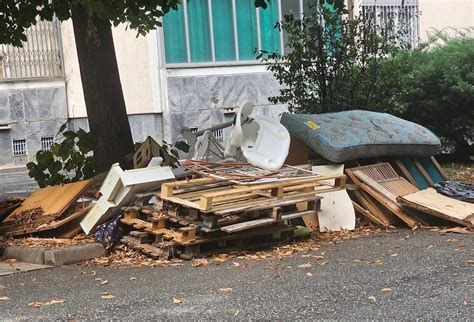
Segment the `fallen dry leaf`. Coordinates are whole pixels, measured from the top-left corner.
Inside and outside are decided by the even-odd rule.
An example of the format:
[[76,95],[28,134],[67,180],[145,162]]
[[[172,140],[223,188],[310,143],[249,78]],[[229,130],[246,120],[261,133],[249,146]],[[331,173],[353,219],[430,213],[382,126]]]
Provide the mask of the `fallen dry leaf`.
[[6,286],[5,286],[1,284],[0,285],[0,289],[6,289]]
[[44,305],[50,305],[61,304],[67,301],[63,299],[54,299],[48,302],[44,303]]
[[310,277],[314,276],[313,275],[311,272],[307,272],[306,275]]
[[378,260],[375,260],[371,263],[378,265],[383,265],[384,263],[384,261],[380,259],[376,259]]
[[467,263],[470,264],[474,264],[474,260],[467,260]]
[[374,296],[370,296],[367,298],[371,301],[376,302],[376,298]]
[[323,260],[324,258],[323,256],[311,254],[305,254],[300,257],[308,258],[312,258],[320,260]]
[[0,296],[0,301],[10,301],[11,299],[7,296],[2,296],[1,298]]
[[109,281],[105,280],[103,281],[98,285],[105,285],[109,283],[107,282]]
[[115,297],[108,292],[104,292],[102,293],[101,294],[101,298],[104,299],[112,299]]
[[464,305],[468,305],[468,301],[466,300],[464,300],[463,303]]
[[236,309],[234,312],[234,316],[237,316],[240,312],[240,310]]
[[390,288],[383,288],[382,287],[381,292],[389,292],[393,290]]
[[305,263],[307,264],[302,264],[298,265],[298,268],[308,268],[312,267],[312,264],[310,263]]
[[130,279],[131,281],[136,279],[136,277],[130,277]]
[[35,302],[28,303],[27,307],[28,306],[29,307],[38,308],[42,306],[43,304],[44,303],[40,302],[35,301]]
[[232,290],[232,288],[219,288],[218,291],[221,292],[225,293],[227,292],[231,292]]
[[363,260],[358,259],[354,259],[356,260],[353,260],[353,262],[358,263],[363,263]]
[[96,272],[95,271],[91,271],[91,276],[95,276],[96,274]]
[[424,249],[430,249],[435,247],[435,245],[431,245],[433,244],[429,245]]
[[192,262],[192,266],[195,267],[207,266],[209,263],[210,262],[206,259],[194,259]]
[[95,281],[102,281],[102,278],[95,278]]
[[390,255],[390,257],[394,257],[398,256],[398,253],[394,253]]
[[233,262],[232,265],[232,267],[240,267],[241,265],[241,264],[237,262]]
[[173,304],[181,304],[182,302],[183,301],[177,298],[173,297]]

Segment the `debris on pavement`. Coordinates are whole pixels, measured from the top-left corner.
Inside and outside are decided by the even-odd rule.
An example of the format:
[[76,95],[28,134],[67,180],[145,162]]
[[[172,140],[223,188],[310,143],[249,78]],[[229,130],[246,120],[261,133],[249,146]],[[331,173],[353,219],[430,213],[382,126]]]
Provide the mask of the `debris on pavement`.
[[[162,161],[156,142],[150,138],[144,143],[135,156],[136,169],[124,170],[117,163],[99,179],[82,181],[39,189],[25,199],[15,198],[0,200],[0,234],[4,245],[31,247],[40,246],[57,248],[89,243],[96,241],[103,245],[109,255],[88,261],[86,265],[117,266],[121,265],[142,266],[182,265],[183,260],[194,259],[192,265],[196,267],[223,263],[232,258],[249,258],[256,259],[291,256],[302,251],[317,250],[320,242],[337,242],[396,227],[420,228],[425,227],[443,232],[471,233],[474,225],[474,204],[442,195],[430,187],[442,184],[448,179],[432,155],[437,143],[431,132],[415,124],[410,124],[408,130],[423,133],[419,138],[409,139],[414,144],[423,139],[425,146],[414,155],[401,155],[399,145],[408,139],[397,132],[397,142],[385,138],[388,130],[374,123],[381,121],[400,122],[393,118],[371,114],[373,137],[366,133],[358,138],[349,137],[338,130],[330,136],[324,122],[316,123],[318,118],[294,117],[286,116],[284,124],[292,138],[297,138],[299,147],[306,146],[304,155],[295,157],[291,148],[285,165],[272,167],[271,145],[258,148],[265,153],[260,157],[248,145],[246,152],[252,156],[252,165],[245,159],[230,158],[216,162],[208,160],[181,160],[178,169],[160,165]],[[315,151],[315,143],[323,137],[329,141]],[[351,141],[357,149],[354,158],[350,158]],[[324,255],[317,255],[320,266],[325,264]],[[344,151],[339,151],[336,142],[344,142]],[[360,158],[364,150],[371,158]],[[371,138],[385,147],[368,142]],[[268,134],[274,139],[279,135],[272,132]],[[299,160],[300,164],[291,164],[290,160]],[[258,167],[259,161],[269,166]],[[239,128],[246,132],[247,125]],[[252,122],[247,115],[245,122]],[[362,151],[358,144],[365,144]],[[364,131],[363,126],[355,132]],[[344,121],[352,119],[346,115]]]

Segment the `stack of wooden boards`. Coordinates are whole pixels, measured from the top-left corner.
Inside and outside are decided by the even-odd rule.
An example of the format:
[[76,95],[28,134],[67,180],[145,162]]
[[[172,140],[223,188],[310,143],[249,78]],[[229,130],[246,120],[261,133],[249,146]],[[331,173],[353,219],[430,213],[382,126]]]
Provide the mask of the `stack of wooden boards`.
[[[346,174],[358,189],[351,192],[355,210],[373,223],[384,226],[392,225],[396,226],[401,223],[413,229],[420,226],[446,225],[450,222],[468,227],[474,226],[474,204],[457,200],[443,195],[432,189],[420,184],[422,178],[424,183],[428,182],[432,184],[439,178],[444,178],[444,173],[433,158],[432,163],[427,166],[415,160],[415,168],[409,171],[405,165],[409,162],[397,161],[393,163],[398,172],[394,168],[389,162],[378,163],[346,169]],[[417,181],[411,173],[416,169],[422,176]]]
[[[307,177],[276,180],[240,185],[228,180],[217,181],[209,178],[203,178],[163,183],[159,197],[161,203],[154,206],[132,207],[127,208],[121,222],[132,227],[130,234],[122,238],[122,242],[154,258],[167,258],[180,255],[184,259],[236,248],[258,247],[270,242],[283,241],[293,236],[294,228],[289,222],[301,218],[310,226],[320,210],[321,191],[336,191],[345,188],[345,175],[317,177],[313,175]],[[322,182],[335,178],[334,184],[330,185]],[[319,188],[316,192],[315,187]]]
[[[86,180],[68,184],[48,187],[34,191],[29,197],[23,200],[18,199],[18,202],[14,203],[9,206],[0,208],[0,212],[3,219],[0,224],[0,234],[6,237],[19,236],[29,234],[38,234],[46,236],[52,236],[60,238],[70,238],[79,233],[81,229],[79,223],[84,217],[89,209],[88,202],[77,202],[91,184],[91,180]],[[1,203],[8,204],[9,198]]]

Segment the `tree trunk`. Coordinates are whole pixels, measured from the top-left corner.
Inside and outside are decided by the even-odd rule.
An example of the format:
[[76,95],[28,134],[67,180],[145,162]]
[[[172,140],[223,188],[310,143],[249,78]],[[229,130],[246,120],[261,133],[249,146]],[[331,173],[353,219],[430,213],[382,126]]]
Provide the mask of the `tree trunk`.
[[113,163],[121,162],[123,166],[128,167],[126,156],[134,152],[134,148],[121,85],[112,34],[111,25],[109,21],[89,17],[82,6],[75,6],[72,10],[72,17],[83,90],[87,112],[89,125],[94,147],[94,154],[97,164],[98,170],[107,170]]

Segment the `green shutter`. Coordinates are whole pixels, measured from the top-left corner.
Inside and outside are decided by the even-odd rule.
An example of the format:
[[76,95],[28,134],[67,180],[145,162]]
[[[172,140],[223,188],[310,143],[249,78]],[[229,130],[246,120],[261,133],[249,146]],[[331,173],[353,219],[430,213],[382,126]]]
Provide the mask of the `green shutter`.
[[184,21],[184,17],[181,5],[178,10],[170,10],[164,17],[163,29],[164,35],[165,47],[166,63],[182,63],[187,61],[186,44],[185,38]]
[[272,52],[281,52],[280,47],[280,33],[278,29],[274,28],[278,20],[279,22],[279,14],[278,1],[272,1],[265,10],[259,7],[260,29],[261,45],[261,49],[271,53]]
[[232,0],[212,0],[213,29],[214,37],[215,57],[216,61],[231,61],[235,60],[235,48],[233,26],[232,4]]
[[236,0],[236,6],[237,26],[239,49],[239,56],[240,60],[251,60],[255,59],[255,55],[254,50],[258,47],[257,36],[256,19],[254,1],[252,0]]
[[191,62],[205,62],[212,61],[212,57],[210,39],[209,17],[208,4],[207,0],[183,0],[187,2],[188,27],[189,33],[189,41],[191,56]]

